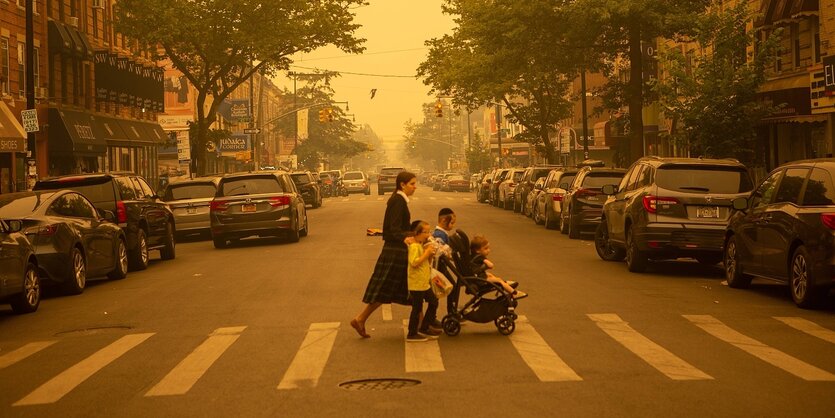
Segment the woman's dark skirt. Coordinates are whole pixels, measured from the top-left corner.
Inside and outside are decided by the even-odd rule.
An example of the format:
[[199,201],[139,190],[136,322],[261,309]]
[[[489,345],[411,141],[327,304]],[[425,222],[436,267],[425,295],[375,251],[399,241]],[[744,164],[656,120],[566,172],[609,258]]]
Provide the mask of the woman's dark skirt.
[[408,298],[408,284],[407,280],[408,264],[408,248],[403,242],[385,242],[380,255],[376,263],[374,271],[370,279],[363,298],[363,303],[394,303],[406,305],[410,305]]

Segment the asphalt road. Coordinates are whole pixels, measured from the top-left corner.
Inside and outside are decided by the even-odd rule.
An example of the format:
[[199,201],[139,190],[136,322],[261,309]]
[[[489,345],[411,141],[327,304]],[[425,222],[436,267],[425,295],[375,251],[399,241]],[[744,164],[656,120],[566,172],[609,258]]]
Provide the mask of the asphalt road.
[[[365,237],[367,227],[380,227],[386,202],[377,194],[325,199],[324,207],[309,211],[310,235],[295,245],[278,240],[249,240],[227,250],[215,250],[210,241],[179,242],[175,261],[154,260],[147,271],[131,272],[124,281],[95,281],[81,296],[47,296],[36,314],[16,316],[0,305],[0,417],[120,417],[425,416],[429,415],[476,416],[832,416],[835,390],[835,300],[818,312],[796,309],[785,287],[757,280],[749,291],[725,287],[720,269],[691,262],[660,262],[645,274],[628,273],[624,264],[600,261],[590,240],[571,240],[520,215],[475,202],[472,194],[435,192],[420,186],[410,204],[413,219],[435,220],[438,209],[447,205],[458,213],[458,227],[472,236],[477,233],[490,238],[497,275],[518,281],[530,297],[519,301],[517,329],[510,337],[499,334],[493,324],[464,323],[461,335],[424,343],[405,343],[403,327],[409,310],[401,305],[378,310],[366,325],[373,338],[360,340],[348,323],[362,307],[361,298],[382,244],[380,237]],[[369,378],[365,386],[340,384]]]

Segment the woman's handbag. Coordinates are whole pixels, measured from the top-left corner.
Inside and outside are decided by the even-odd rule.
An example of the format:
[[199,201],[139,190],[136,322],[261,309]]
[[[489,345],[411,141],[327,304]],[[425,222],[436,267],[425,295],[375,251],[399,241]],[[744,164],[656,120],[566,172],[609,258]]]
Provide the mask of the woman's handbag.
[[436,297],[440,299],[447,296],[452,291],[453,285],[445,275],[432,267],[431,271],[430,282],[431,288]]

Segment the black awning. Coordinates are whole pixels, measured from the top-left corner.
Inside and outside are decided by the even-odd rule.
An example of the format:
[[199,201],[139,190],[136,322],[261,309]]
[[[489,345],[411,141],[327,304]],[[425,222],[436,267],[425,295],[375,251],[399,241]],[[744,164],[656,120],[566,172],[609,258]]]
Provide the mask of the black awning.
[[103,138],[96,134],[94,126],[94,116],[87,112],[64,110],[57,108],[48,108],[49,130],[48,140],[50,153],[81,155],[102,155],[106,153],[106,144]]
[[83,41],[80,38],[80,33],[72,27],[63,26],[71,38],[73,44],[72,49],[74,55],[81,58],[84,58],[86,53]]
[[[119,119],[118,121],[129,140],[137,145],[147,145],[163,143],[165,139],[164,131],[160,128],[158,124],[136,120]],[[155,132],[153,125],[156,125],[160,132]]]
[[168,135],[158,123],[154,122],[139,122],[139,123],[145,131],[147,137],[151,139],[151,141],[157,144],[161,144],[165,143]]
[[94,51],[92,46],[89,41],[85,33],[71,28],[67,29],[75,32],[82,46],[83,52],[82,58],[86,60],[93,58]]
[[94,126],[97,136],[101,137],[109,145],[122,145],[130,142],[130,140],[123,130],[117,119],[98,115],[93,117]]
[[63,24],[60,23],[53,20],[48,20],[48,35],[49,39],[48,44],[50,55],[60,53],[71,53],[74,45],[70,36]]

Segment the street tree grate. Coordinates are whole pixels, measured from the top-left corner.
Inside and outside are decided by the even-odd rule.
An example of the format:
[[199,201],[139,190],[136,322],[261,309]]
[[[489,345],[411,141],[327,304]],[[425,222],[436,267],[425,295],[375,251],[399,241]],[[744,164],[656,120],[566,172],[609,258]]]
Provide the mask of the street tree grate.
[[413,379],[395,378],[380,378],[378,379],[364,379],[345,382],[339,384],[339,387],[348,390],[353,390],[357,391],[362,390],[395,390],[418,385],[422,383],[421,381]]
[[87,335],[95,334],[107,331],[121,331],[133,329],[133,326],[121,325],[116,325],[112,326],[105,326],[93,327],[78,329],[63,331],[53,334],[56,336],[60,336],[76,334]]

